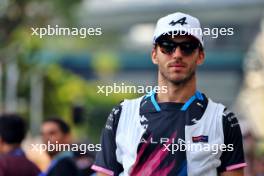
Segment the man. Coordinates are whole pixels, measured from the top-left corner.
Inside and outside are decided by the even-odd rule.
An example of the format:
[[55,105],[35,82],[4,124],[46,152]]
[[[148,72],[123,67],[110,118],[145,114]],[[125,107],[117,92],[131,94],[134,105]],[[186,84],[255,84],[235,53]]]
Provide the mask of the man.
[[201,33],[196,29],[201,29],[199,19],[183,13],[173,13],[158,20],[154,34],[152,56],[152,62],[158,66],[158,87],[167,86],[167,92],[154,92],[145,96],[132,100],[126,100],[112,110],[109,116],[101,138],[102,151],[97,154],[96,161],[92,168],[97,171],[100,175],[104,175],[161,176],[214,176],[218,175],[225,176],[243,176],[243,169],[246,165],[244,160],[241,131],[237,120],[233,113],[228,110],[221,104],[215,103],[197,90],[196,85],[196,68],[203,63],[205,58],[203,38]]
[[14,114],[2,114],[0,117],[0,176],[37,176],[40,171],[37,166],[27,159],[27,158],[24,152],[21,148],[21,144],[25,136],[26,132],[26,127],[25,123],[22,118],[18,115]]
[[74,157],[69,147],[65,147],[70,145],[70,128],[64,121],[59,118],[51,118],[43,122],[43,124],[41,130],[41,134],[44,142],[47,146],[50,145],[56,146],[52,148],[55,150],[49,150],[47,151],[52,160],[51,163],[46,172],[40,174],[40,176],[77,176],[79,175],[79,171],[77,167],[73,158]]

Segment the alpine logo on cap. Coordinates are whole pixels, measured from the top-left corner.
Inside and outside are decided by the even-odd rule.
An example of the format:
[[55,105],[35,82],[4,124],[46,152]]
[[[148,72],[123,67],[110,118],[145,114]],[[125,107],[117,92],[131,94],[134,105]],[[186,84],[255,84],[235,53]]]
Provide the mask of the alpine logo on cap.
[[169,24],[169,25],[174,26],[179,23],[180,24],[183,26],[183,25],[187,24],[186,19],[186,17],[184,17],[176,21],[172,20]]
[[195,143],[201,142],[208,143],[208,136],[203,135],[199,135],[201,136],[192,137],[192,141]]

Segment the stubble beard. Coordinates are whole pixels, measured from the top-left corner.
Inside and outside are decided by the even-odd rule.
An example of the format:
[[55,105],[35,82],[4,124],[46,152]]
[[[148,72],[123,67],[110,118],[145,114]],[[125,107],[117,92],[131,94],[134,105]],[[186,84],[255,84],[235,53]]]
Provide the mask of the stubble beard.
[[169,82],[176,86],[181,86],[186,85],[191,79],[192,81],[192,79],[195,75],[196,74],[195,70],[190,71],[189,73],[185,78],[177,80],[170,79],[169,76],[168,77],[165,73],[160,71],[161,74],[163,78],[163,80],[166,80],[166,82]]

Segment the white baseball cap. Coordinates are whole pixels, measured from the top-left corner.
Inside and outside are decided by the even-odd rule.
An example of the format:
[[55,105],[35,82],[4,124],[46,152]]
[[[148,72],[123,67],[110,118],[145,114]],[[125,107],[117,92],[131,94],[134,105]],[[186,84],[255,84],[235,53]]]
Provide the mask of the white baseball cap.
[[166,16],[159,19],[156,25],[153,38],[153,44],[155,44],[158,38],[162,36],[167,34],[172,35],[172,37],[176,36],[177,35],[191,35],[194,37],[201,43],[202,47],[204,47],[203,36],[203,35],[200,23],[198,19],[190,15],[179,12],[175,12],[177,13],[170,14]]

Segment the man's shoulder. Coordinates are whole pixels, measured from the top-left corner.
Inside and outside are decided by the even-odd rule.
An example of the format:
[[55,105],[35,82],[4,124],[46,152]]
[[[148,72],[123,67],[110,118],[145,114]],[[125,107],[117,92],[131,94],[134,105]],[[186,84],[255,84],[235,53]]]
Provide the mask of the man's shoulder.
[[207,108],[211,108],[215,109],[213,108],[218,108],[220,114],[224,114],[225,110],[227,109],[226,105],[221,102],[217,100],[212,99],[209,97],[207,97]]
[[239,127],[239,122],[238,118],[233,110],[227,106],[226,106],[220,102],[214,102],[212,99],[211,102],[215,103],[222,106],[223,107],[222,109],[222,113],[221,115],[222,119],[223,127],[225,130],[225,131],[230,128],[232,128],[236,126]]
[[222,102],[213,98],[209,96],[205,96],[207,95],[203,93],[203,95],[205,98],[205,100],[206,98],[209,104],[209,102],[212,103],[219,105],[225,106]]
[[231,109],[232,108],[230,108],[223,103],[219,101],[215,101],[209,98],[208,99],[208,103],[214,104],[220,106],[221,106],[223,111],[222,112],[223,117],[231,116],[235,114],[234,113]]
[[[8,155],[4,155],[0,157],[0,169],[5,170],[8,172],[10,171],[14,172],[19,172],[19,170],[21,170],[23,172],[29,172],[37,174],[40,173],[40,169],[31,161],[25,156],[18,156]],[[14,167],[19,166],[18,168],[21,168],[17,171],[14,171],[13,168]],[[22,168],[24,169],[21,169]]]
[[123,100],[118,104],[113,107],[107,118],[105,126],[105,129],[109,130],[113,130],[115,131],[118,125],[119,120],[122,112],[124,108],[127,108],[127,106],[131,106],[132,104],[141,103],[141,101],[143,97],[139,97],[137,98],[129,99],[125,99]]
[[125,102],[139,102],[139,103],[143,100],[141,99],[145,99],[143,98],[147,96],[145,95],[139,97],[128,99],[124,99],[122,102],[123,105],[124,103]]
[[116,115],[120,115],[120,114],[122,110],[124,105],[135,103],[141,103],[145,96],[146,95],[135,98],[128,99],[124,99],[118,104],[113,107],[110,113],[110,117],[112,114],[112,116]]

